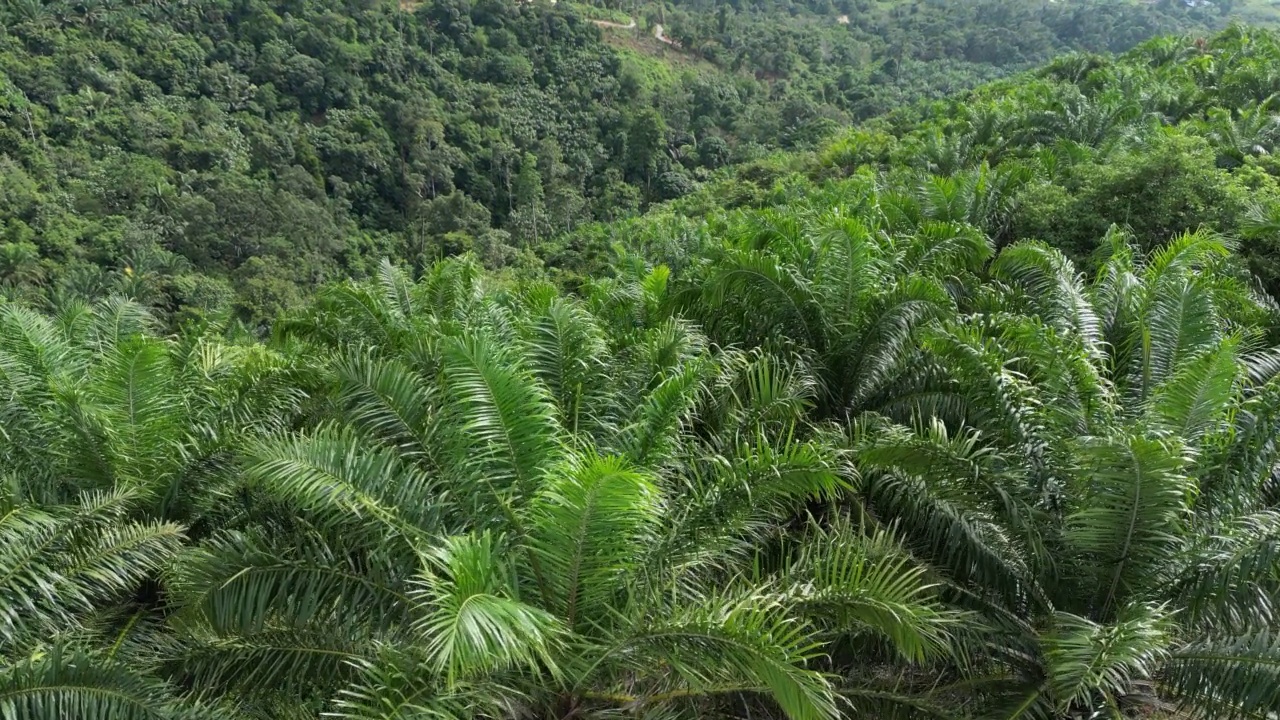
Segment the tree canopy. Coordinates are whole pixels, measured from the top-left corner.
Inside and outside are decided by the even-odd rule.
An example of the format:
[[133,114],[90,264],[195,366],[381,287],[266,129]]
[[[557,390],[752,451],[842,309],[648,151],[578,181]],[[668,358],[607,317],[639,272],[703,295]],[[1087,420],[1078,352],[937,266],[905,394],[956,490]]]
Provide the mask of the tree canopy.
[[[0,279],[41,295],[88,299],[123,293],[177,321],[230,312],[259,328],[327,282],[372,275],[381,257],[401,258],[418,272],[437,259],[472,251],[491,267],[537,268],[545,240],[590,223],[632,217],[650,204],[683,197],[724,165],[779,148],[809,149],[841,125],[1029,67],[1067,49],[1124,50],[1153,34],[1206,28],[1223,22],[1223,9],[1105,2],[1044,4],[1027,0],[900,4],[866,2],[804,5],[679,3],[613,9],[569,2],[329,0],[203,0],[181,3],[13,0],[0,8]],[[600,28],[593,19],[603,12],[632,20],[634,29]],[[653,25],[663,20],[678,49],[652,38]]]
[[[190,270],[171,245],[120,246],[138,254],[110,278],[92,275],[84,239],[65,237],[66,267],[49,264],[42,184],[27,164],[82,189],[68,146],[53,142],[75,116],[10,98],[0,138],[11,144],[4,226],[17,233],[0,250],[0,718],[357,718],[361,719],[686,718],[1017,720],[1178,717],[1273,718],[1280,710],[1280,307],[1277,303],[1274,99],[1280,34],[1237,26],[1209,39],[1154,39],[1120,57],[1069,55],[1033,72],[845,130],[808,151],[772,154],[689,180],[641,150],[673,132],[671,117],[647,105],[625,118],[628,142],[609,155],[630,191],[671,196],[639,218],[567,224],[556,178],[577,171],[569,155],[523,148],[509,159],[508,224],[457,186],[428,199],[430,233],[367,232],[350,279],[282,280],[312,256],[193,242],[184,252],[237,259],[230,277]],[[134,185],[155,215],[120,206],[120,222],[159,222],[163,209],[200,205],[199,230],[237,222],[262,244],[324,243],[310,223],[378,217],[380,201],[356,192],[362,155],[383,126],[352,104],[323,107],[323,122],[289,114],[320,166],[350,173],[342,212],[306,212],[270,231],[273,216],[197,203],[209,188],[290,205],[274,171],[181,170],[82,139],[104,161],[136,162],[190,185]],[[448,14],[424,4],[411,16],[494,40],[513,27],[582,32],[573,53],[599,52],[596,31],[570,8],[506,7]],[[335,12],[321,35],[286,11],[256,18],[258,36],[359,51],[362,24]],[[87,5],[62,19],[43,6],[11,5],[27,38],[58,38],[73,17],[116,17]],[[269,326],[174,298],[175,289],[272,308]],[[130,9],[211,27],[239,16],[181,6]],[[286,58],[357,96],[370,78]],[[415,127],[425,156],[450,145],[447,127]],[[392,30],[413,34],[407,14],[376,6]],[[454,50],[453,63],[519,56]],[[62,219],[99,223],[91,205]],[[428,57],[446,43],[425,34]],[[172,36],[162,57],[184,56]]]

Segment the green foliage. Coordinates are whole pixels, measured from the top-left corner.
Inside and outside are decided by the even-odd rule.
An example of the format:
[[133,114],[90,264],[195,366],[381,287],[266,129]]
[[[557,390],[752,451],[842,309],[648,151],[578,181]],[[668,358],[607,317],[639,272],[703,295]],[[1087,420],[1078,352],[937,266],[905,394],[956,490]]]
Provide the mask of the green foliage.
[[[344,277],[371,277],[382,257],[402,258],[418,273],[441,258],[472,252],[487,267],[524,275],[539,266],[560,234],[635,215],[650,204],[690,197],[732,161],[756,161],[775,149],[813,148],[839,127],[1033,66],[1067,50],[1122,51],[1157,33],[1208,30],[1231,13],[1157,3],[990,1],[960,3],[811,2],[796,4],[682,1],[673,6],[524,2],[307,0],[284,7],[257,0],[236,5],[31,2],[15,0],[0,11],[0,291],[35,303],[121,294],[153,308],[169,327],[236,318],[260,331],[318,287]],[[1088,243],[1097,222],[1126,221],[1131,207],[1108,202],[1156,164],[1199,174],[1203,155],[1172,148],[1171,156],[1115,166],[1106,178],[1078,177],[1090,197],[1059,207],[1050,195],[1040,227],[1023,217],[1023,229],[1055,242]],[[1196,117],[1219,162],[1249,167],[1277,140],[1260,96],[1245,102],[1266,83],[1224,85],[1232,97]],[[1091,146],[1110,143],[1116,124],[1133,125],[1135,103],[1098,103],[1091,96],[1059,99],[1070,120],[1042,130]],[[1151,245],[1161,241],[1171,225],[1224,199],[1218,189],[1190,190],[1171,178],[1169,219],[1152,228]],[[859,147],[824,150],[826,165],[846,169],[893,151],[886,133],[867,130]],[[936,166],[949,174],[967,146],[938,135]],[[1083,210],[1092,213],[1086,223],[1065,223]],[[1235,218],[1237,193],[1222,214]],[[1168,92],[1152,98],[1165,110]]]
[[[26,292],[46,276],[34,235],[6,240],[0,337],[0,715],[7,717],[692,717],[885,718],[1271,717],[1279,713],[1276,601],[1280,586],[1278,315],[1267,250],[1277,186],[1251,143],[1272,142],[1253,115],[1222,115],[1215,107],[1262,107],[1277,36],[1236,28],[1196,47],[1154,41],[1121,60],[1067,57],[1035,76],[977,92],[924,120],[851,134],[815,155],[772,156],[736,168],[645,218],[576,229],[538,249],[564,261],[558,284],[528,265],[486,271],[473,256],[437,258],[430,241],[502,245],[484,229],[490,210],[455,187],[434,197],[427,232],[402,269],[389,260],[290,309],[265,256],[251,254],[234,272],[283,313],[268,337],[212,306],[168,326],[137,300]],[[328,106],[330,90],[359,94],[360,82],[329,85],[331,66],[285,56],[276,69],[298,111],[330,118],[306,129],[300,167],[309,174],[335,152],[346,171],[373,170],[397,138],[359,103]],[[554,9],[420,6],[415,13],[484,48],[513,47],[524,22],[559,17]],[[541,234],[566,165],[550,148],[510,154],[511,208]],[[617,177],[662,185],[671,127],[660,111],[630,115]],[[114,289],[154,298],[168,293],[175,255],[137,249]],[[454,48],[452,58],[493,87],[534,83],[542,65]],[[364,9],[326,17],[338,56],[360,58]],[[240,166],[235,143],[217,134],[183,163]],[[175,38],[157,77],[175,83],[184,59],[204,52]],[[343,179],[352,212],[376,214],[379,194]],[[262,13],[250,23],[273,54],[281,17]],[[62,32],[34,7],[14,6],[31,31]],[[103,243],[132,242],[138,226],[103,223]],[[32,119],[84,129],[69,100],[62,113]],[[432,155],[443,129],[409,123]],[[1023,236],[1045,208],[1044,237]]]

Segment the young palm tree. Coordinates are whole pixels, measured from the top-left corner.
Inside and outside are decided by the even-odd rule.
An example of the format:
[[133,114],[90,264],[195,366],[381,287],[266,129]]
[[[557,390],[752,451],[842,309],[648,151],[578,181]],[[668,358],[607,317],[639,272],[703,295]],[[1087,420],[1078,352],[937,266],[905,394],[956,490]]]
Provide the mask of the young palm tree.
[[900,384],[917,357],[915,330],[933,319],[954,314],[956,285],[975,273],[992,252],[986,237],[965,222],[968,204],[927,203],[910,194],[869,192],[862,202],[870,211],[861,216],[832,210],[799,216],[768,211],[744,217],[724,250],[713,257],[702,272],[687,279],[676,297],[678,306],[701,323],[712,339],[723,345],[762,346],[782,353],[800,353],[815,367],[820,387],[818,417],[848,417],[867,409],[879,408],[907,390]]
[[1094,285],[1086,286],[1060,252],[1028,243],[1006,249],[989,268],[997,293],[983,300],[984,313],[937,325],[925,334],[925,346],[952,379],[952,423],[935,416],[905,427],[872,415],[859,420],[851,434],[865,518],[897,529],[909,549],[938,572],[950,601],[974,613],[973,641],[983,649],[915,687],[927,700],[1012,718],[1184,710],[1219,717],[1261,717],[1280,709],[1279,647],[1271,601],[1277,568],[1271,445],[1274,381],[1251,376],[1250,368],[1269,368],[1268,357],[1249,353],[1259,338],[1242,334],[1264,310],[1223,266],[1228,250],[1217,238],[1204,234],[1181,237],[1140,263],[1118,235]]
[[333,358],[335,391],[330,417],[312,431],[280,433],[247,448],[244,520],[185,553],[167,576],[179,641],[173,668],[213,701],[238,703],[248,714],[276,714],[281,704],[355,718],[483,715],[684,714],[747,706],[796,718],[834,718],[841,703],[822,647],[830,637],[869,637],[908,662],[942,653],[954,615],[943,607],[923,569],[884,531],[866,536],[840,521],[783,531],[809,504],[831,501],[851,480],[841,458],[803,418],[814,391],[802,363],[760,353],[714,353],[696,331],[665,314],[664,277],[660,271],[633,285],[601,285],[584,301],[561,297],[547,287],[490,288],[466,262],[445,262],[417,286],[386,266],[379,284],[346,286],[324,294],[312,315],[287,328]]
[[92,307],[73,303],[50,318],[12,304],[0,304],[0,474],[0,658],[0,717],[59,717],[152,718],[199,714],[198,704],[180,702],[175,686],[163,680],[155,644],[165,601],[155,579],[192,533],[203,533],[202,523],[188,530],[177,523],[205,515],[200,489],[219,483],[230,462],[231,440],[249,429],[262,430],[285,423],[305,385],[287,361],[258,347],[225,346],[209,335],[192,335],[178,342],[146,335],[152,323],[145,311],[128,301],[109,300]]

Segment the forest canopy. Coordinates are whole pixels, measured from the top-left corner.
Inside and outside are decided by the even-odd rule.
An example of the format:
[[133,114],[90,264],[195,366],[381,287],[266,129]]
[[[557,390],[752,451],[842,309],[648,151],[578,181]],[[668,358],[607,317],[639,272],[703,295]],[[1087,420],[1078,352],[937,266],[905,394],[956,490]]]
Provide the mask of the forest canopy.
[[[963,2],[686,3],[602,7],[565,3],[451,0],[427,2],[210,0],[164,3],[117,0],[11,0],[0,5],[0,275],[7,293],[49,299],[126,294],[173,322],[232,314],[259,329],[284,309],[301,305],[314,288],[347,277],[369,277],[383,256],[403,260],[419,274],[436,259],[471,252],[490,267],[539,268],[549,240],[591,223],[635,216],[649,205],[684,197],[730,163],[755,160],[771,150],[813,148],[842,126],[1033,66],[1067,50],[1122,51],[1156,33],[1202,31],[1231,17],[1229,4],[975,0]],[[599,14],[636,23],[633,30],[597,27]],[[651,31],[661,22],[680,49],[655,41]]]
[[695,720],[878,720],[1259,719],[1280,715],[1280,163],[1280,34],[1237,24],[1216,35],[1167,35],[1130,47],[1150,30],[1218,23],[1226,6],[1173,4],[843,3],[596,7],[454,0],[408,4],[248,1],[179,3],[7,2],[0,11],[0,715],[3,719]]

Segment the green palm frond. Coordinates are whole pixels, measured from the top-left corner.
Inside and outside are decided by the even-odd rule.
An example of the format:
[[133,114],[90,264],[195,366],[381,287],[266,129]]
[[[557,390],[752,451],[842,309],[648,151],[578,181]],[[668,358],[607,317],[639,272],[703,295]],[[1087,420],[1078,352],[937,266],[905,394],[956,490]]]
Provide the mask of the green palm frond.
[[[711,597],[701,602],[676,609],[662,617],[643,621],[604,652],[596,667],[606,660],[622,664],[651,686],[638,693],[628,693],[627,703],[643,707],[690,697],[748,693],[768,695],[792,720],[828,720],[838,715],[836,700],[828,677],[807,667],[820,656],[820,646],[809,627],[788,617],[776,598],[749,594],[734,598]],[[588,670],[583,679],[590,682],[596,676],[593,670]]]
[[554,407],[541,385],[493,339],[483,334],[475,334],[457,338],[448,338],[442,344],[444,386],[448,400],[445,411],[450,427],[450,464],[446,471],[460,483],[464,480],[481,488],[458,488],[471,494],[477,504],[476,517],[484,517],[483,508],[496,503],[508,516],[514,499],[529,497],[538,476],[557,459],[561,449],[556,439],[560,429],[555,417]]
[[920,662],[939,657],[947,647],[948,631],[961,617],[945,609],[937,593],[938,587],[928,579],[929,569],[916,561],[884,530],[870,536],[859,535],[848,522],[837,522],[829,529],[816,527],[800,539],[797,555],[782,572],[783,590],[815,625],[838,635],[856,635],[866,632],[888,639],[897,653],[907,661]]
[[1102,325],[1092,306],[1081,277],[1069,259],[1058,250],[1040,243],[1020,242],[1007,248],[999,254],[991,264],[989,271],[994,278],[1017,286],[1023,291],[1040,318],[1062,333],[1078,336],[1092,357],[1101,353]]
[[704,379],[711,370],[711,363],[700,358],[685,362],[656,379],[656,384],[640,396],[640,401],[625,421],[616,441],[618,449],[626,453],[633,460],[642,465],[660,464],[678,443],[681,432],[685,429],[689,414],[697,402],[704,389]]
[[1130,396],[1140,401],[1146,399],[1157,386],[1168,379],[1185,361],[1209,348],[1221,339],[1219,322],[1211,296],[1201,284],[1189,279],[1174,279],[1149,290],[1151,296],[1122,348],[1134,357],[1133,364],[1128,370],[1127,382]]
[[1080,466],[1078,506],[1067,516],[1064,539],[1073,550],[1084,554],[1094,564],[1098,607],[1105,616],[1129,594],[1161,581],[1155,572],[1178,547],[1178,539],[1189,521],[1193,486],[1186,474],[1187,459],[1179,442],[1130,433],[1112,438],[1084,438],[1079,446]]
[[17,642],[36,633],[74,626],[76,613],[83,613],[136,591],[141,583],[177,552],[185,537],[177,525],[155,522],[129,522],[126,517],[135,499],[124,493],[87,493],[76,506],[42,508],[5,502],[0,520],[0,624],[9,642]]
[[723,260],[717,264],[714,275],[704,282],[702,295],[703,319],[710,335],[731,342],[738,341],[761,345],[778,336],[792,339],[820,352],[826,347],[829,331],[819,298],[811,285],[796,269],[785,264],[776,256],[759,251],[728,251]]
[[180,554],[166,571],[165,578],[176,623],[181,627],[206,628],[222,636],[254,633],[282,620],[295,627],[332,622],[336,615],[347,626],[362,624],[383,629],[406,620],[411,604],[405,579],[415,568],[412,554],[397,555],[353,548],[349,537],[346,546],[318,535],[295,533],[286,541],[269,539],[264,532],[223,532]]
[[397,311],[401,317],[411,317],[414,313],[414,304],[412,296],[412,283],[405,272],[391,263],[389,259],[383,257],[378,266],[378,281],[383,291],[386,303]]
[[1132,693],[1134,683],[1152,678],[1166,656],[1171,638],[1171,619],[1166,608],[1138,605],[1121,609],[1113,623],[1104,625],[1079,616],[1061,612],[1054,615],[1052,625],[1042,640],[1050,687],[1059,711],[1065,713],[1073,708],[1102,711],[1106,707],[1116,708],[1119,697]]
[[325,715],[346,720],[463,720],[481,715],[498,716],[507,698],[502,691],[507,690],[489,682],[473,690],[460,683],[448,690],[413,657],[398,656],[385,650],[376,659],[358,661],[356,678],[351,684],[341,690],[334,704],[334,709]]
[[424,462],[437,470],[440,466],[437,438],[439,434],[435,390],[398,359],[359,354],[340,360],[335,366],[341,385],[337,399],[345,406],[345,419],[396,450],[406,460]]
[[555,598],[553,606],[572,630],[582,618],[591,621],[604,617],[627,573],[636,570],[634,563],[651,542],[661,514],[661,496],[653,479],[629,466],[622,458],[573,456],[548,472],[528,511],[529,542]]
[[1226,338],[1216,346],[1183,364],[1172,377],[1154,390],[1147,415],[1153,425],[1184,439],[1191,445],[1197,444],[1201,437],[1226,425],[1235,395],[1240,368],[1237,358],[1238,339]]
[[[406,462],[395,450],[369,443],[351,429],[340,426],[323,426],[309,436],[285,436],[255,441],[245,451],[245,475],[251,485],[307,511],[335,526],[352,530],[363,527],[375,538],[390,530],[410,538],[433,526],[445,507],[433,479],[417,467]],[[364,523],[375,523],[375,530]]]
[[1269,717],[1280,711],[1280,640],[1273,629],[1257,631],[1240,636],[1207,638],[1174,650],[1159,679],[1161,689],[1170,695],[1184,708],[1217,718],[1236,720]]
[[873,228],[862,219],[835,210],[819,218],[819,239],[821,243],[819,289],[823,293],[825,306],[850,311],[862,305],[865,298],[878,291],[878,285],[887,279],[889,268],[888,254],[878,241]]
[[525,350],[532,372],[547,388],[556,405],[561,425],[571,430],[603,428],[608,406],[606,394],[609,383],[607,372],[609,353],[604,335],[593,317],[580,304],[558,298],[549,303],[544,311],[536,316],[526,329]]
[[781,434],[802,423],[813,408],[819,391],[818,381],[803,358],[796,356],[781,356],[754,350],[747,352],[722,351],[715,358],[720,370],[705,395],[705,401],[696,411],[700,435],[709,436],[712,442],[736,442],[744,432],[748,437],[758,431]]
[[1267,498],[1258,491],[1267,486],[1280,459],[1280,443],[1274,442],[1280,423],[1280,381],[1272,380],[1266,385],[1248,393],[1245,399],[1233,408],[1234,420],[1229,435],[1229,442],[1209,453],[1201,463],[1200,496],[1197,500],[1197,510],[1202,513],[1225,513],[1229,516],[1255,512],[1267,505]]
[[89,720],[171,720],[212,717],[212,713],[202,712],[198,705],[180,703],[176,689],[121,662],[109,660],[75,648],[56,645],[49,649],[15,660],[0,670],[0,717],[11,718],[62,720],[66,718]]
[[999,328],[999,340],[1005,352],[1013,356],[1012,366],[1026,377],[1042,400],[1044,426],[1056,437],[1050,437],[1051,444],[1058,445],[1063,438],[1090,434],[1111,426],[1115,419],[1116,399],[1113,386],[1106,376],[1105,361],[1096,344],[1091,351],[1079,334],[1069,330],[1060,331],[1042,321],[1039,316],[1027,316],[998,313],[988,317],[989,321]]
[[173,471],[186,420],[187,406],[175,379],[167,345],[161,341],[133,337],[114,345],[96,367],[91,394],[93,409],[101,413],[101,420],[108,446],[101,451],[111,458],[114,478],[118,481],[148,487],[168,479],[168,474]]
[[869,320],[851,340],[839,365],[843,369],[841,403],[847,411],[862,410],[870,399],[886,391],[892,381],[906,371],[911,360],[917,356],[916,330],[925,323],[945,315],[953,306],[943,287],[932,279],[912,275],[897,283],[868,305],[865,311]]
[[29,375],[47,380],[58,377],[82,372],[88,364],[88,358],[61,330],[57,325],[39,313],[16,304],[0,302],[0,337],[5,338],[3,353],[11,358],[16,367],[21,367]]
[[1280,591],[1280,513],[1267,510],[1238,517],[1208,528],[1192,543],[1182,564],[1184,568],[1172,585],[1172,594],[1185,609],[1186,621],[1201,626],[1232,629],[1269,626],[1277,620],[1277,609],[1274,599]]
[[378,348],[392,350],[400,346],[408,334],[407,319],[400,314],[398,305],[389,305],[383,288],[352,283],[329,287],[317,293],[314,306],[304,314],[289,318],[279,324],[279,332],[286,336],[303,338],[323,346],[336,347],[363,342]]
[[953,323],[943,327],[930,328],[923,338],[926,349],[941,361],[966,397],[970,424],[1012,445],[1021,447],[1033,464],[1040,466],[1047,446],[1039,399],[1025,375],[1018,372],[997,339],[989,337],[983,325],[987,320],[976,318],[967,323]]
[[420,636],[432,670],[445,678],[450,687],[460,681],[496,671],[515,670],[557,676],[560,671],[555,658],[564,634],[563,625],[548,612],[520,600],[511,567],[500,555],[509,552],[498,537],[482,534],[449,537],[425,556],[428,563],[412,593],[421,616],[414,622],[414,631]]
[[982,232],[962,222],[934,220],[924,223],[908,241],[900,261],[900,269],[903,274],[918,274],[941,278],[951,275],[977,271],[993,253],[990,241]]
[[874,687],[841,687],[838,692],[842,700],[850,706],[849,714],[856,717],[876,718],[880,720],[955,720],[962,717],[963,708],[948,705],[933,698],[907,690],[881,689]]
[[1143,270],[1143,280],[1148,287],[1155,287],[1167,278],[1192,274],[1217,261],[1228,256],[1232,248],[1222,236],[1206,231],[1184,233],[1157,249],[1148,257]]
[[654,544],[641,564],[659,574],[668,570],[696,582],[704,581],[708,573],[727,570],[750,557],[750,550],[761,537],[776,534],[781,524],[793,518],[808,502],[834,499],[849,486],[847,469],[829,444],[817,441],[803,442],[789,436],[773,442],[762,436],[738,444],[727,455],[715,456],[694,465],[667,489],[666,495],[674,500],[668,505],[666,527],[660,541]]
[[1090,286],[1092,301],[1101,325],[1103,337],[1112,347],[1113,353],[1120,348],[1122,335],[1139,311],[1142,300],[1143,283],[1139,277],[1129,235],[1113,224],[1099,244],[1099,253],[1103,255],[1098,269]]
[[91,310],[91,324],[88,329],[90,333],[88,339],[98,351],[102,352],[123,342],[129,338],[144,335],[158,328],[158,323],[147,308],[132,300],[117,296],[112,296],[95,303]]
[[344,624],[338,616],[326,623],[291,627],[287,625],[266,627],[251,633],[224,635],[194,631],[181,636],[171,649],[166,649],[166,664],[177,676],[190,682],[209,698],[247,699],[283,695],[296,698],[324,697],[333,693],[353,677],[355,665],[373,655],[375,639],[363,626]]
[[935,421],[921,432],[866,421],[858,426],[854,439],[854,461],[862,476],[861,487],[872,513],[882,522],[897,528],[906,544],[962,587],[971,587],[1016,609],[1031,601],[1042,606],[1048,604],[1031,562],[1045,554],[1038,524],[1040,516],[1016,488],[1026,483],[1015,476],[1002,478],[999,469],[1003,461],[980,443],[976,433],[950,437],[944,425]]

